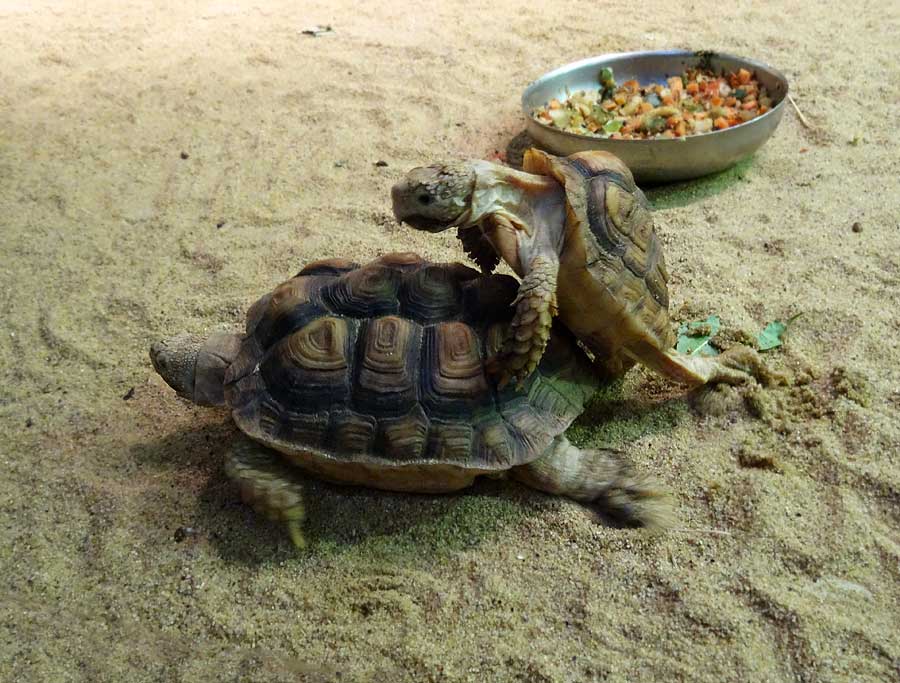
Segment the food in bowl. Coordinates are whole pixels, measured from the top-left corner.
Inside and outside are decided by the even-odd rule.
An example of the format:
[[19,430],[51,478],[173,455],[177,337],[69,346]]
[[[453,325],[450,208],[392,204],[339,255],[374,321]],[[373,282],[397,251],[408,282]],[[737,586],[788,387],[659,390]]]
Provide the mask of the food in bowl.
[[566,132],[597,138],[628,139],[678,138],[721,130],[747,122],[767,112],[772,106],[772,99],[753,73],[744,68],[722,75],[707,69],[689,68],[682,75],[668,78],[665,84],[657,83],[641,85],[633,78],[617,86],[611,67],[600,70],[598,90],[580,90],[561,101],[554,98],[531,114],[537,121]]

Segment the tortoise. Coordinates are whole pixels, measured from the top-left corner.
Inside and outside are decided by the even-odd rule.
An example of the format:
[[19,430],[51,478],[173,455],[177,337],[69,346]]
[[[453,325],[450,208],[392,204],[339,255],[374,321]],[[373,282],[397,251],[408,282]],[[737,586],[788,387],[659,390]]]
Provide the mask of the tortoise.
[[510,332],[492,366],[503,384],[514,377],[519,382],[535,368],[546,346],[553,317],[558,313],[563,322],[596,357],[598,370],[607,377],[620,376],[637,361],[676,381],[695,386],[709,382],[742,383],[754,377],[769,377],[756,351],[738,345],[719,356],[690,356],[674,351],[675,338],[668,312],[668,275],[660,242],[654,228],[650,205],[625,164],[612,154],[600,151],[581,152],[561,158],[533,148],[525,152],[522,172],[494,162],[476,160],[414,168],[392,188],[393,211],[397,220],[419,230],[439,232],[456,226],[465,251],[484,272],[492,272],[502,258],[521,278]]
[[543,357],[525,383],[525,393],[497,386],[486,373],[484,361],[503,342],[517,288],[516,279],[506,275],[484,275],[462,264],[432,264],[409,252],[385,255],[363,266],[341,259],[314,262],[250,306],[244,334],[218,332],[205,339],[184,333],[151,345],[150,354],[154,368],[179,395],[200,405],[227,406],[241,434],[225,457],[226,473],[239,483],[243,498],[268,517],[285,521],[294,544],[302,547],[302,485],[295,475],[296,469],[328,481],[398,491],[436,493],[461,490],[479,476],[508,476],[539,490],[572,498],[633,526],[659,524],[664,516],[665,498],[615,450],[579,449],[563,435],[599,386],[598,376],[571,334],[560,325],[552,328]]

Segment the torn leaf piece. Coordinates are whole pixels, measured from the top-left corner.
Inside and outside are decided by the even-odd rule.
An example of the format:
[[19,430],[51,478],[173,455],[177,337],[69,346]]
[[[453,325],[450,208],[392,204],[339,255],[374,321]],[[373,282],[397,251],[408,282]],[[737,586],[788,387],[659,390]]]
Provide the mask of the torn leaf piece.
[[758,349],[761,351],[767,351],[778,347],[782,345],[782,337],[789,325],[801,315],[799,313],[784,322],[778,320],[768,323],[762,332],[760,332],[757,338]]
[[718,351],[709,344],[710,339],[719,331],[721,324],[718,316],[712,315],[705,320],[683,323],[679,328],[676,349],[679,353],[691,355],[700,355],[713,356],[718,355]]

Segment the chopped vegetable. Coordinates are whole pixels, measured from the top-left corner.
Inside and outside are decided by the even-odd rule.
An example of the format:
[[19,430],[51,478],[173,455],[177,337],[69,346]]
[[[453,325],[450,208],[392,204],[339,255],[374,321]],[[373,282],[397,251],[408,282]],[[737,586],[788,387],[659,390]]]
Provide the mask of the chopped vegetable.
[[615,133],[621,130],[625,122],[621,119],[612,119],[603,124],[603,130],[608,133]]
[[594,137],[621,139],[643,139],[659,137],[677,138],[726,129],[749,121],[771,110],[772,102],[766,90],[747,69],[720,75],[708,70],[690,69],[679,76],[671,76],[665,83],[642,86],[633,78],[617,86],[612,69],[606,66],[599,72],[599,88],[595,91],[581,91],[568,95],[564,101],[554,99],[533,112],[534,118],[543,123],[568,132]]

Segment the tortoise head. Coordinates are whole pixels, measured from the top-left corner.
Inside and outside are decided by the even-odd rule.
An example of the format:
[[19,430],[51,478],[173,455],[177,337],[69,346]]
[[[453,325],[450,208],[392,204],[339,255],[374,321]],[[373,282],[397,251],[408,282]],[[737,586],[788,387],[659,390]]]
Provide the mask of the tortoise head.
[[404,179],[394,185],[391,192],[394,214],[397,220],[408,224],[415,229],[431,232],[439,232],[459,224],[471,208],[476,180],[476,174],[471,165],[463,162],[456,162],[415,168],[409,171]]
[[183,332],[151,345],[150,355],[155,371],[181,396],[199,405],[216,406],[225,404],[224,383],[227,370],[239,353],[242,336],[226,332],[215,332],[206,339]]
[[155,370],[180,396],[189,400],[194,400],[196,365],[197,358],[201,348],[202,340],[196,336],[184,332],[152,344],[150,350],[150,357]]

